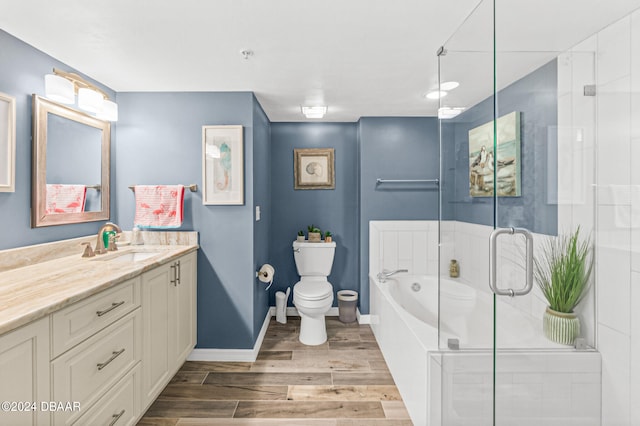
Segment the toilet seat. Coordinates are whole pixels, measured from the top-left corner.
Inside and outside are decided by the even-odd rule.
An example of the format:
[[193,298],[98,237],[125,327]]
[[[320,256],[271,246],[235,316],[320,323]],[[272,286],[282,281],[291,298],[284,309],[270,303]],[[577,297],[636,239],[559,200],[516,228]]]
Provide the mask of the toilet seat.
[[327,298],[333,294],[333,290],[332,286],[329,282],[307,281],[309,282],[299,281],[294,287],[294,294],[297,298],[306,300],[311,301],[321,300]]

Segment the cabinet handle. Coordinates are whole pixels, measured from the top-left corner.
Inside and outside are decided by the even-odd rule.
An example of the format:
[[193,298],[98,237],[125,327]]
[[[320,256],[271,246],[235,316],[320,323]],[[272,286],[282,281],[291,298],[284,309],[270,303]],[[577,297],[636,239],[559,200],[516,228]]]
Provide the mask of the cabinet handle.
[[174,264],[169,267],[172,269],[173,269],[173,279],[169,280],[171,281],[169,282],[175,286],[177,286],[177,268],[176,264]]
[[115,425],[120,418],[121,417],[124,415],[125,411],[124,408],[120,413],[112,415],[112,420],[109,424],[109,426],[111,426]]
[[112,426],[118,422],[124,413],[124,409],[117,414],[115,414],[112,416],[110,416],[114,419],[110,421],[112,422],[108,424],[110,425],[108,426]]
[[109,364],[119,356],[125,351],[125,347],[119,351],[116,351],[112,352],[112,355],[108,360],[103,363],[98,363],[97,366],[99,371],[106,367]]
[[177,269],[176,267],[177,274],[176,281],[177,279],[177,284],[181,284],[181,265],[180,261],[177,261]]
[[125,303],[125,301],[120,301],[122,302],[113,302],[111,306],[108,308],[104,310],[98,311],[96,311],[97,316],[100,317],[111,311]]

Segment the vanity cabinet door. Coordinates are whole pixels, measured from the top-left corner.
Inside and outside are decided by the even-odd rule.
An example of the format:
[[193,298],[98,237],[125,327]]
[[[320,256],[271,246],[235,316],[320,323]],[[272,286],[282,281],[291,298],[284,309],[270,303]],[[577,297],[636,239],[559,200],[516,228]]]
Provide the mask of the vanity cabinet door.
[[[50,425],[50,413],[45,411],[41,410],[41,402],[50,401],[49,354],[50,341],[49,332],[49,316],[0,336],[0,401],[10,403],[0,411],[0,425]],[[36,405],[27,406],[28,402]]]
[[151,403],[170,379],[173,373],[168,350],[171,339],[170,305],[172,301],[172,286],[170,282],[173,278],[175,268],[171,268],[172,264],[166,264],[143,274],[142,279],[143,342],[143,375],[142,386],[143,390],[142,401],[145,407]]
[[173,311],[171,315],[172,321],[172,331],[173,341],[170,346],[171,351],[170,358],[177,367],[181,366],[193,349],[196,342],[196,296],[197,254],[194,252],[180,258],[176,263],[178,278],[172,287]]
[[197,253],[193,252],[167,264],[145,273],[142,277],[143,343],[142,397],[144,408],[149,406],[180,367],[195,345],[196,333],[196,289]]

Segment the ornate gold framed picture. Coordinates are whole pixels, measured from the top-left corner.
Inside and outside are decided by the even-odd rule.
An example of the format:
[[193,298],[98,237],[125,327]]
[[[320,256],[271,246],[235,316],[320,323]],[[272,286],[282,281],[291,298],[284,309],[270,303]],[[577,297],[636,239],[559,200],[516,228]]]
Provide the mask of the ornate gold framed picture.
[[322,149],[294,149],[294,189],[335,189],[334,148],[324,148]]

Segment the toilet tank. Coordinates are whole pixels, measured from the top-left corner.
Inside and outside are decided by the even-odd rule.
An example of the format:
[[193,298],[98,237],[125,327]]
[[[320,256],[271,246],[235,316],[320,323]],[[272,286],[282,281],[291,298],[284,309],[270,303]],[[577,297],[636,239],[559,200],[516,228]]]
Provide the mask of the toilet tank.
[[293,241],[294,258],[299,276],[328,276],[331,272],[334,256],[336,244],[332,242],[327,243],[323,242],[316,243],[306,242],[301,242]]

